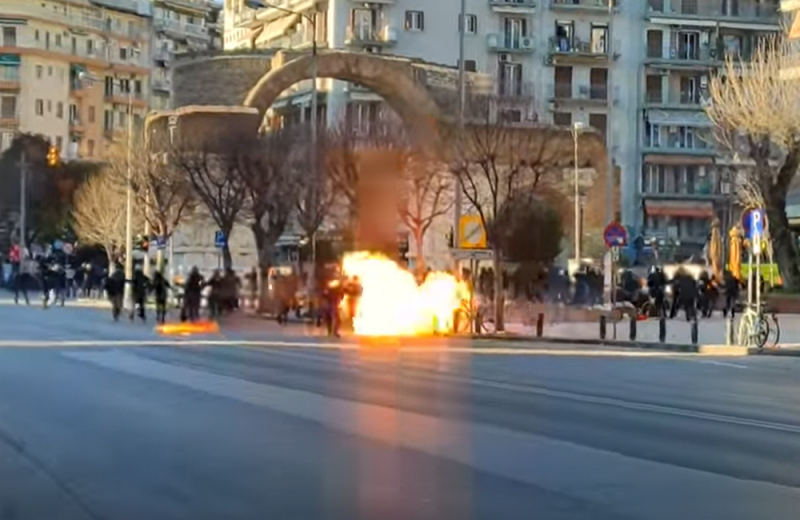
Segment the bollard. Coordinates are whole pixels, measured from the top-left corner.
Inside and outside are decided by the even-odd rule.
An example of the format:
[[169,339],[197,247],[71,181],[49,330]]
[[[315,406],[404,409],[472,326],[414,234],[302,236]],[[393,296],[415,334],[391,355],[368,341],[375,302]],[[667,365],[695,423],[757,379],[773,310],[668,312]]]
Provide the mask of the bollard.
[[629,340],[633,342],[636,341],[637,331],[637,318],[636,314],[632,314],[630,317]]
[[666,339],[666,318],[663,314],[659,319],[659,342],[664,343]]
[[543,313],[539,313],[537,317],[536,328],[536,337],[540,338],[543,334],[544,320],[544,315]]
[[606,337],[606,316],[601,314],[600,319],[600,339],[605,341]]
[[696,316],[695,316],[691,323],[691,341],[692,345],[697,345],[698,341],[698,321]]
[[734,340],[733,341],[734,335],[734,324],[733,315],[731,312],[729,316],[730,317],[726,318],[725,325],[726,334],[725,335],[725,341],[728,346],[732,345]]

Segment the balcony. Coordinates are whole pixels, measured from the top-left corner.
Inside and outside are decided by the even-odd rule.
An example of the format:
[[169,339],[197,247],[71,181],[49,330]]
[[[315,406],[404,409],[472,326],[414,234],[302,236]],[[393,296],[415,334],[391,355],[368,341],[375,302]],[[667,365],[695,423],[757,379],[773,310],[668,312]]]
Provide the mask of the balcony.
[[708,44],[704,44],[697,47],[685,47],[671,46],[668,56],[648,56],[645,61],[647,65],[659,68],[666,68],[692,70],[705,70],[714,66],[718,63],[717,56],[717,50]]
[[82,122],[80,118],[76,117],[72,117],[69,121],[69,132],[77,134],[83,134],[85,131],[85,127]]
[[489,0],[489,5],[495,13],[534,13],[536,5],[536,0]]
[[663,132],[659,140],[654,140],[646,136],[642,148],[642,154],[649,154],[698,157],[712,157],[717,155],[717,151],[711,142],[709,138],[696,135],[690,139],[679,140],[677,133],[669,133]]
[[[609,87],[603,84],[585,85],[576,85],[574,89],[572,83],[556,83],[548,86],[548,98],[557,105],[573,102],[581,104],[592,104],[601,106],[609,104],[610,91]],[[612,101],[615,101],[615,95]]]
[[534,49],[534,38],[527,36],[520,36],[508,34],[495,33],[487,35],[487,44],[490,51],[498,52],[521,53],[532,53]]
[[19,114],[8,114],[0,114],[0,128],[5,129],[16,129],[20,126]]
[[345,39],[345,45],[353,47],[371,46],[384,47],[390,47],[396,44],[397,40],[397,29],[393,27],[383,27],[382,29],[374,28],[358,28],[348,27]]
[[210,36],[205,26],[197,24],[188,24],[166,19],[154,19],[153,24],[156,31],[163,32],[177,38],[192,38],[204,41],[210,40]]
[[171,93],[172,89],[171,78],[166,77],[162,78],[158,78],[154,77],[152,80],[152,86],[153,91],[157,91]]
[[685,110],[698,111],[703,109],[703,102],[702,97],[699,92],[686,92],[672,91],[666,94],[666,99],[663,92],[650,92],[646,93],[646,105],[650,108],[658,108],[672,110]]
[[19,66],[0,65],[0,90],[11,91],[20,90],[21,86],[21,83],[19,71]]
[[780,11],[775,7],[764,4],[759,0],[741,0],[736,3],[736,8],[729,10],[724,8],[724,0],[707,0],[699,1],[684,8],[679,0],[649,0],[646,19],[652,22],[681,26],[706,26],[710,20],[722,27],[769,31],[778,31],[780,23]]
[[550,6],[552,11],[577,12],[592,14],[603,14],[618,11],[621,0],[551,0]]
[[[147,37],[147,31],[135,28],[129,31],[127,24],[116,26],[112,23],[110,18],[103,17],[101,9],[97,8],[94,16],[86,16],[86,10],[68,6],[66,11],[53,9],[50,5],[29,0],[3,0],[3,15],[15,15],[30,16],[67,25],[73,28],[96,31],[114,34],[138,40],[142,40]],[[136,0],[94,0],[95,4],[101,1],[109,2],[113,1],[122,3],[134,9],[143,9],[147,10],[150,5],[148,1],[140,3]]]
[[116,89],[112,92],[106,92],[104,95],[105,102],[120,105],[127,105],[130,103],[136,107],[147,107],[147,102],[143,93],[129,93]]
[[209,5],[205,2],[194,2],[190,0],[162,0],[166,5],[175,7],[179,9],[186,9],[197,12],[202,13],[208,13],[211,9]]
[[[607,63],[609,59],[605,40],[592,42],[585,41],[575,38],[571,40],[567,38],[551,37],[549,41],[549,51],[547,57],[547,65],[575,64],[598,64]],[[617,54],[615,51],[614,55],[616,58]]]
[[164,64],[168,64],[172,61],[173,57],[173,52],[169,49],[159,48],[153,51],[153,57],[154,61],[159,62]]

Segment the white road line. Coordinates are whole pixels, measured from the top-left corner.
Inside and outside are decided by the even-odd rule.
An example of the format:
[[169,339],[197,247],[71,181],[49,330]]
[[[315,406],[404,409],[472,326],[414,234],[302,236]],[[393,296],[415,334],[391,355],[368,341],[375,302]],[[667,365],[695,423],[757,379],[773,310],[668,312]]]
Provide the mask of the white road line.
[[692,359],[687,359],[687,361],[691,361],[699,363],[713,365],[730,368],[741,369],[748,369],[748,366],[739,364],[721,361],[710,360]]

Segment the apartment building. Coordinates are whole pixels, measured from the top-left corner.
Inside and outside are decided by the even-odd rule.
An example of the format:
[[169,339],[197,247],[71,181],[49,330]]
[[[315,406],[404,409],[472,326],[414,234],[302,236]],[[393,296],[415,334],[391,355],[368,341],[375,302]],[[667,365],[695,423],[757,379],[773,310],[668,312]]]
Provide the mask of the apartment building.
[[152,90],[153,96],[151,102],[153,109],[166,109],[171,106],[172,86],[172,66],[177,55],[217,49],[221,49],[221,26],[218,21],[222,5],[212,0],[153,0],[153,39],[152,43],[153,53]]
[[[710,139],[710,124],[702,108],[709,77],[729,54],[746,59],[761,37],[779,30],[777,0],[467,0],[465,23],[465,67],[494,75],[497,94],[517,101],[503,116],[521,123],[538,121],[570,126],[580,122],[605,134],[611,159],[620,177],[621,218],[633,235],[675,239],[689,249],[701,249],[712,217],[723,215],[729,196],[718,153]],[[316,40],[320,47],[413,57],[452,66],[458,65],[460,0],[385,0],[363,3],[350,0],[275,0],[270,7],[251,9],[244,0],[225,0],[224,49],[261,48],[309,49],[312,42],[311,18],[317,12]],[[319,80],[322,115],[331,123],[348,114],[356,124],[368,124],[380,109],[380,98],[360,87],[335,81]],[[310,81],[296,86],[274,105],[273,112],[286,121],[302,120],[310,116]]]
[[721,62],[729,58],[747,60],[762,41],[780,29],[777,1],[737,0],[650,0],[646,17],[646,55],[644,61],[644,109],[642,113],[642,175],[640,187],[643,215],[643,228],[646,234],[677,239],[686,247],[700,246],[706,241],[710,219],[717,218],[725,225],[730,225],[735,217],[731,212],[732,180],[728,178],[730,162],[714,146],[710,122],[703,111],[710,75],[717,73]]
[[137,124],[142,121],[148,108],[149,86],[149,34],[150,4],[142,0],[3,0],[0,23],[0,150],[7,148],[18,131],[44,135],[59,148],[65,159],[99,157],[107,144],[126,130],[129,97]]

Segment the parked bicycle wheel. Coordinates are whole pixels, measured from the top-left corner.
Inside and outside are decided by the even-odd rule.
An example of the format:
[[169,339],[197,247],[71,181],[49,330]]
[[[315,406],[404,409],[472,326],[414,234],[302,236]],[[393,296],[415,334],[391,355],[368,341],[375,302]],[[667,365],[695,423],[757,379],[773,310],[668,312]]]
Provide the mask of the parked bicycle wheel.
[[775,314],[765,315],[768,326],[768,330],[766,343],[773,347],[778,346],[780,339],[781,332],[777,317]]
[[745,311],[740,318],[737,336],[737,344],[743,346],[756,346],[753,335],[756,325],[755,321],[756,315],[751,312]]

